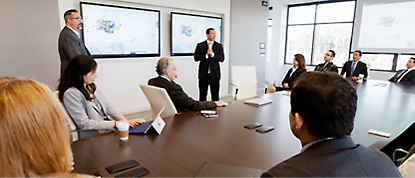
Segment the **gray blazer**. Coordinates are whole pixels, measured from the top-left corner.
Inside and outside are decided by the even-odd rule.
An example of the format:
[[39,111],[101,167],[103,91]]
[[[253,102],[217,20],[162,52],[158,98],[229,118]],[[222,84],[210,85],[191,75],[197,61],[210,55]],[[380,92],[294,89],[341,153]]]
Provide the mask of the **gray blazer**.
[[336,139],[320,142],[311,146],[303,152],[288,159],[278,164],[262,175],[261,177],[402,177],[397,168],[389,157],[380,151],[355,144],[350,137]]
[[89,51],[87,49],[82,41],[72,30],[65,26],[62,30],[59,37],[58,48],[61,61],[61,75],[69,63],[70,60],[75,56],[79,54],[90,55]]
[[83,94],[77,89],[74,87],[70,87],[64,94],[63,99],[63,103],[66,109],[77,125],[78,129],[85,130],[112,130],[114,126],[114,122],[113,119],[120,120],[124,119],[123,115],[118,112],[115,108],[101,93],[98,89],[95,93],[96,98],[101,104],[103,108],[105,113],[111,117],[109,121],[104,120],[104,117],[94,103],[95,102],[87,101]]

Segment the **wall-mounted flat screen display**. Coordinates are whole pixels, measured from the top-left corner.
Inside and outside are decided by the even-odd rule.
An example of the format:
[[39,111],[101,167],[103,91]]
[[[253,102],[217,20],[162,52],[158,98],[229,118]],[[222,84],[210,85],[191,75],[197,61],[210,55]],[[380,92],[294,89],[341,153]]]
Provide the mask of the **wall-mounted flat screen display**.
[[81,2],[81,12],[83,20],[83,25],[82,34],[85,45],[91,53],[93,57],[111,58],[112,57],[145,57],[160,56],[160,26],[159,21],[160,12],[156,10],[141,9],[137,8],[108,5],[91,3]]
[[197,44],[198,43],[206,40],[206,29],[210,28],[214,28],[216,33],[216,37],[215,41],[221,43],[222,31],[222,18],[190,14],[186,14],[182,13],[172,12],[171,15],[171,56],[189,55],[193,55]]

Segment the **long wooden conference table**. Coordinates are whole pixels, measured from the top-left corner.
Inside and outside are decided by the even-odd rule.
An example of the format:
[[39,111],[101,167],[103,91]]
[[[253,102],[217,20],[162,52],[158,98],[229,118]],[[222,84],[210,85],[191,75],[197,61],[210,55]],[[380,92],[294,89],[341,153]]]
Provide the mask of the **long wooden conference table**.
[[[190,177],[195,175],[202,164],[207,161],[264,170],[265,171],[280,162],[298,153],[301,148],[299,140],[291,133],[289,123],[290,97],[281,93],[274,93],[261,96],[258,98],[273,99],[272,103],[258,107],[246,104],[242,101],[232,101],[226,108],[217,108],[218,118],[208,119],[201,115],[193,116],[197,111],[186,112],[169,118],[164,118],[166,125],[161,134],[131,135],[128,141],[120,141],[117,132],[99,135],[72,143],[75,162],[75,172],[88,174],[97,172],[104,177],[117,175],[108,173],[105,168],[117,163],[133,159],[139,162],[141,166],[146,168],[151,172],[148,177]],[[352,137],[355,143],[375,147],[379,149],[392,140],[414,122],[414,117],[415,88],[387,82],[369,80],[363,83],[352,82],[358,92],[358,109],[355,121],[355,125]],[[258,121],[265,126],[274,126],[274,130],[267,133],[261,133],[244,128],[244,125]],[[391,134],[391,138],[386,138],[368,134],[370,128]]]

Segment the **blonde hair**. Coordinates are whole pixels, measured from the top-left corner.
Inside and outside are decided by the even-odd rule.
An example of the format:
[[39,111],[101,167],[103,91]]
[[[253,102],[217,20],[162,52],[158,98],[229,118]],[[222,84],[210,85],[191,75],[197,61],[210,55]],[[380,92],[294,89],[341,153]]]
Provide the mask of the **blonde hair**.
[[71,152],[67,125],[65,117],[56,97],[48,87],[34,80],[9,77],[0,78],[0,177],[24,177],[39,176],[54,173],[68,173],[72,165],[73,158]]

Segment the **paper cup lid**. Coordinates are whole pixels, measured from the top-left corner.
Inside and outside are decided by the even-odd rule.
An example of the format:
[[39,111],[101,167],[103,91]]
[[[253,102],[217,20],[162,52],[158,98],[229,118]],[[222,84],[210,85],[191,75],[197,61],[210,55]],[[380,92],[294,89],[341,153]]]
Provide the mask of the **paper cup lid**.
[[120,130],[127,130],[129,127],[129,123],[127,122],[118,122],[117,124],[117,128]]

